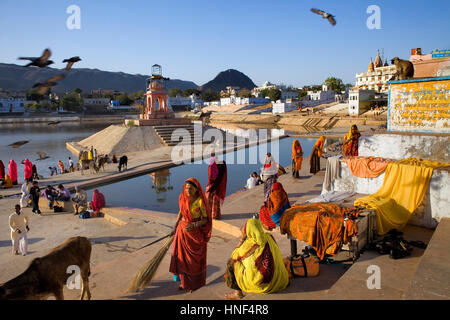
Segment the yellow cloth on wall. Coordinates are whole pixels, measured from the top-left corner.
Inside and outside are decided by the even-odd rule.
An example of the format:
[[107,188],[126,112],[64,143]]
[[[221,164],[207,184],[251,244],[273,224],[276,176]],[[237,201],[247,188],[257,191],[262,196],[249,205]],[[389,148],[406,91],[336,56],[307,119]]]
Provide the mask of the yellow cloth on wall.
[[450,164],[441,163],[436,161],[423,160],[415,158],[410,158],[396,162],[391,162],[387,167],[383,184],[381,188],[374,194],[355,200],[354,205],[376,210],[377,216],[377,230],[379,235],[383,235],[393,229],[402,230],[407,223],[410,217],[423,200],[425,193],[428,189],[429,184],[434,168],[441,167],[450,166]]

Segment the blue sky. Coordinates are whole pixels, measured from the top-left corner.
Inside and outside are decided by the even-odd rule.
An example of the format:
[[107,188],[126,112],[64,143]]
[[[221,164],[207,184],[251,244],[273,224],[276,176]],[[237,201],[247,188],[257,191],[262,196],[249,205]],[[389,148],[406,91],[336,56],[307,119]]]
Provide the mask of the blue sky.
[[[212,79],[221,71],[231,68],[244,72],[259,86],[266,80],[276,83],[298,86],[320,83],[329,76],[339,77],[345,82],[355,83],[355,73],[366,70],[370,57],[375,58],[377,50],[384,48],[384,56],[389,59],[395,55],[408,60],[411,48],[421,47],[426,54],[435,49],[450,49],[450,23],[448,17],[450,10],[450,1],[444,0],[415,1],[411,0],[392,1],[370,0],[331,0],[327,1],[289,0],[268,1],[262,0],[219,1],[215,0],[166,0],[162,1],[144,0],[113,1],[101,0],[0,0],[0,62],[22,64],[16,57],[23,56],[38,56],[46,46],[52,49],[57,68],[63,67],[61,60],[77,54],[84,60],[74,66],[80,68],[95,68],[108,71],[121,71],[134,74],[149,74],[152,63],[162,64],[164,75],[176,79],[190,80],[201,85]],[[69,15],[65,12],[70,5],[78,5],[81,10],[81,30],[70,30],[65,26]],[[370,14],[366,13],[368,5],[378,5],[381,10],[381,30],[369,30],[365,24]],[[337,24],[334,28],[325,20],[309,11],[313,6],[336,15]]]

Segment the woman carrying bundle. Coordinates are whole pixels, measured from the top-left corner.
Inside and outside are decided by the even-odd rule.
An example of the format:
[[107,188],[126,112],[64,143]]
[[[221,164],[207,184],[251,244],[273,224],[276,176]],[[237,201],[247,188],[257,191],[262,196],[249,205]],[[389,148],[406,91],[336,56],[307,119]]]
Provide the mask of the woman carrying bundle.
[[344,139],[343,148],[343,152],[344,156],[358,156],[358,151],[359,139],[361,135],[356,125],[352,125],[348,133],[345,135]]
[[273,237],[269,233],[265,233],[260,220],[253,218],[247,221],[245,225],[241,230],[243,237],[232,254],[231,258],[228,262],[225,277],[227,286],[235,291],[225,296],[226,299],[240,299],[244,297],[243,292],[259,293],[266,294],[274,293],[285,289],[289,283],[289,276],[284,264],[279,247]]
[[325,141],[325,137],[321,136],[317,141],[314,146],[310,157],[310,173],[315,174],[320,171],[320,158],[322,155],[323,150]]
[[301,169],[302,165],[303,157],[303,153],[302,148],[300,143],[297,139],[293,141],[292,150],[292,176],[296,178],[299,178],[299,173]]
[[183,185],[183,190],[179,198],[179,207],[180,209],[174,231],[171,233],[175,235],[173,242],[172,255],[169,272],[173,273],[175,281],[181,280],[180,290],[193,291],[205,285],[206,281],[207,253],[207,244],[211,236],[212,228],[212,216],[211,211],[203,190],[197,179],[193,178],[189,178]]

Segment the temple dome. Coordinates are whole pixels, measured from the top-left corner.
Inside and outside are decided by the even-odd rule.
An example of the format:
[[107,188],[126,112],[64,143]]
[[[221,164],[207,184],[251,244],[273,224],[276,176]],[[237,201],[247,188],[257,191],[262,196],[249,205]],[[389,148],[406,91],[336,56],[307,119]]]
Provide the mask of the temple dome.
[[368,68],[368,72],[374,72],[374,63],[372,62],[372,58],[371,58]]
[[377,53],[377,56],[374,63],[375,68],[378,68],[383,66],[383,63],[379,54],[379,50]]

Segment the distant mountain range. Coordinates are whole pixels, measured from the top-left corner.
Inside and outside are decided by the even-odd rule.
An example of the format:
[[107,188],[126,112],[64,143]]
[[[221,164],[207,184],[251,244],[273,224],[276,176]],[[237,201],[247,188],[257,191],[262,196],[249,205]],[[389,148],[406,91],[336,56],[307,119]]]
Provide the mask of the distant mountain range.
[[[26,68],[15,64],[6,64],[0,63],[0,88],[5,90],[20,91],[27,91],[37,82],[41,82],[58,74],[64,73],[67,77],[60,81],[58,85],[54,87],[52,91],[56,93],[62,93],[72,91],[76,88],[80,88],[87,93],[98,88],[105,89],[123,91],[129,93],[145,90],[146,80],[149,76],[140,74],[134,75],[121,72],[109,72],[96,69],[79,69],[75,68],[66,73],[63,69],[47,68],[41,69],[33,67]],[[168,89],[172,88],[189,89],[197,89],[198,85],[191,81],[187,81],[175,79],[167,81],[166,85]]]
[[227,86],[234,86],[251,90],[256,87],[256,86],[250,78],[243,73],[239,71],[232,69],[228,69],[228,70],[221,72],[212,80],[200,87],[201,91],[205,90],[210,89],[217,92],[226,89]]
[[[37,82],[42,82],[59,74],[65,74],[66,78],[62,80],[51,90],[56,93],[72,92],[75,88],[80,88],[83,92],[87,93],[93,90],[100,89],[116,90],[130,93],[145,89],[146,79],[150,76],[138,74],[134,75],[121,72],[114,72],[102,71],[97,69],[75,68],[66,73],[64,69],[25,67],[13,64],[8,64],[0,63],[0,88],[13,91],[27,91]],[[174,88],[178,88],[183,90],[190,89],[196,89],[205,90],[210,89],[217,92],[224,89],[228,86],[235,86],[251,90],[256,86],[250,78],[241,72],[233,69],[229,69],[220,73],[212,80],[200,87],[192,81],[187,81],[175,79],[167,81],[166,85],[167,89]]]

